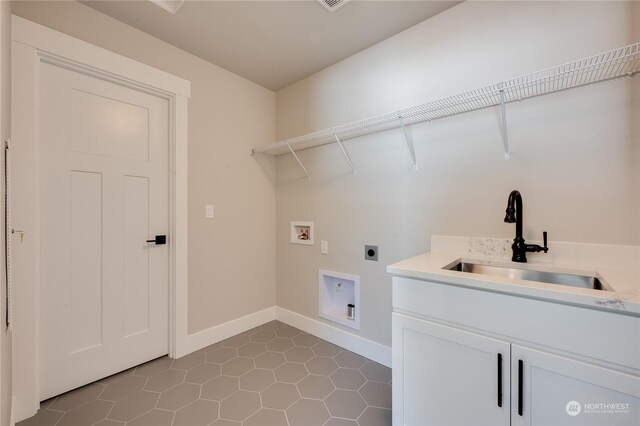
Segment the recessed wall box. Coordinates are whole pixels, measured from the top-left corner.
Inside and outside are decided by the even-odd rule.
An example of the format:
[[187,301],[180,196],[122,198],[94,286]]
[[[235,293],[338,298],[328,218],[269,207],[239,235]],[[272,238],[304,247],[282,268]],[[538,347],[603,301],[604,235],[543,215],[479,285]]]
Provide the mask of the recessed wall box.
[[290,242],[297,244],[314,245],[314,226],[313,222],[292,221],[290,229]]
[[[321,269],[319,272],[319,316],[323,318],[354,329],[360,329],[360,312],[362,311],[360,307],[360,277],[358,276],[339,272],[335,272]],[[356,306],[351,311],[353,318],[349,318],[350,311],[349,305]]]

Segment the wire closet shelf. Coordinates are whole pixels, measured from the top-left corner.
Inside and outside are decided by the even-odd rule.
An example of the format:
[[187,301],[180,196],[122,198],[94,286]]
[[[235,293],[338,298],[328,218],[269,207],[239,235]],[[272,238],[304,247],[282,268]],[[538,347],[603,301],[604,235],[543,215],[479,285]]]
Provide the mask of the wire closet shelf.
[[374,117],[364,119],[252,149],[251,154],[259,153],[278,155],[291,152],[307,173],[294,151],[332,143],[338,143],[353,170],[352,163],[341,141],[396,128],[402,128],[415,165],[415,156],[412,145],[407,135],[405,126],[486,108],[500,106],[502,115],[502,129],[505,158],[509,159],[509,149],[507,133],[505,104],[572,88],[622,77],[632,76],[640,70],[640,43],[635,43],[630,45],[561,65],[459,94]]

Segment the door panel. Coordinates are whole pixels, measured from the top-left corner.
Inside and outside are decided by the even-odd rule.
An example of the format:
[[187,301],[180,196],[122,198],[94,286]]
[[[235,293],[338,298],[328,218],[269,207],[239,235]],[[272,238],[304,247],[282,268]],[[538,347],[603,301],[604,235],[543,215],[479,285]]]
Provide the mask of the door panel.
[[130,104],[122,101],[108,98],[99,94],[72,89],[70,93],[71,105],[71,142],[73,151],[109,156],[141,160],[147,160],[149,148],[149,110],[144,106]]
[[[509,425],[509,409],[508,375],[510,347],[508,343],[418,319],[393,313],[393,345],[394,349],[393,368],[393,388],[394,424],[420,425]],[[498,406],[498,354],[502,355],[502,367],[501,382],[502,390],[501,407]]]
[[71,302],[69,307],[71,312],[71,348],[73,354],[102,344],[102,308],[103,304],[102,267],[102,175],[98,173],[71,171],[71,178],[71,278]]
[[145,243],[157,234],[166,234],[168,230],[168,101],[136,90],[50,64],[40,63],[40,131],[41,319],[41,399],[45,399],[165,354],[168,348],[168,246]]
[[[512,345],[512,398],[514,402],[514,408],[512,416],[512,424],[517,425],[640,425],[640,378],[586,363],[515,345]],[[518,414],[517,406],[518,394],[518,363],[521,359],[523,363],[523,405],[522,415]]]

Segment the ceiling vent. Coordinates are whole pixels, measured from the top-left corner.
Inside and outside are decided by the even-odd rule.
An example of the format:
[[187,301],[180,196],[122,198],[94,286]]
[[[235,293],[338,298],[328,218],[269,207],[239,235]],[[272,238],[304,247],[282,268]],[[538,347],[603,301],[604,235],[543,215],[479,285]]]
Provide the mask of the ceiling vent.
[[343,5],[349,1],[350,0],[318,0],[325,8],[331,12],[332,12],[336,10]]
[[180,7],[182,6],[185,0],[149,0],[158,6],[171,13],[175,15]]

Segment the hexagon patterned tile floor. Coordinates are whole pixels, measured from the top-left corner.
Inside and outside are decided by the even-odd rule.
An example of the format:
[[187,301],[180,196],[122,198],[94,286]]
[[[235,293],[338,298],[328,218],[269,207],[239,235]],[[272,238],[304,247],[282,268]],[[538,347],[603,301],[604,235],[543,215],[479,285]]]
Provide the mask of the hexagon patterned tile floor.
[[272,321],[176,360],[163,357],[43,402],[36,415],[17,424],[17,426],[139,426],[278,425],[347,425],[374,426],[391,424],[391,369],[277,321]]

